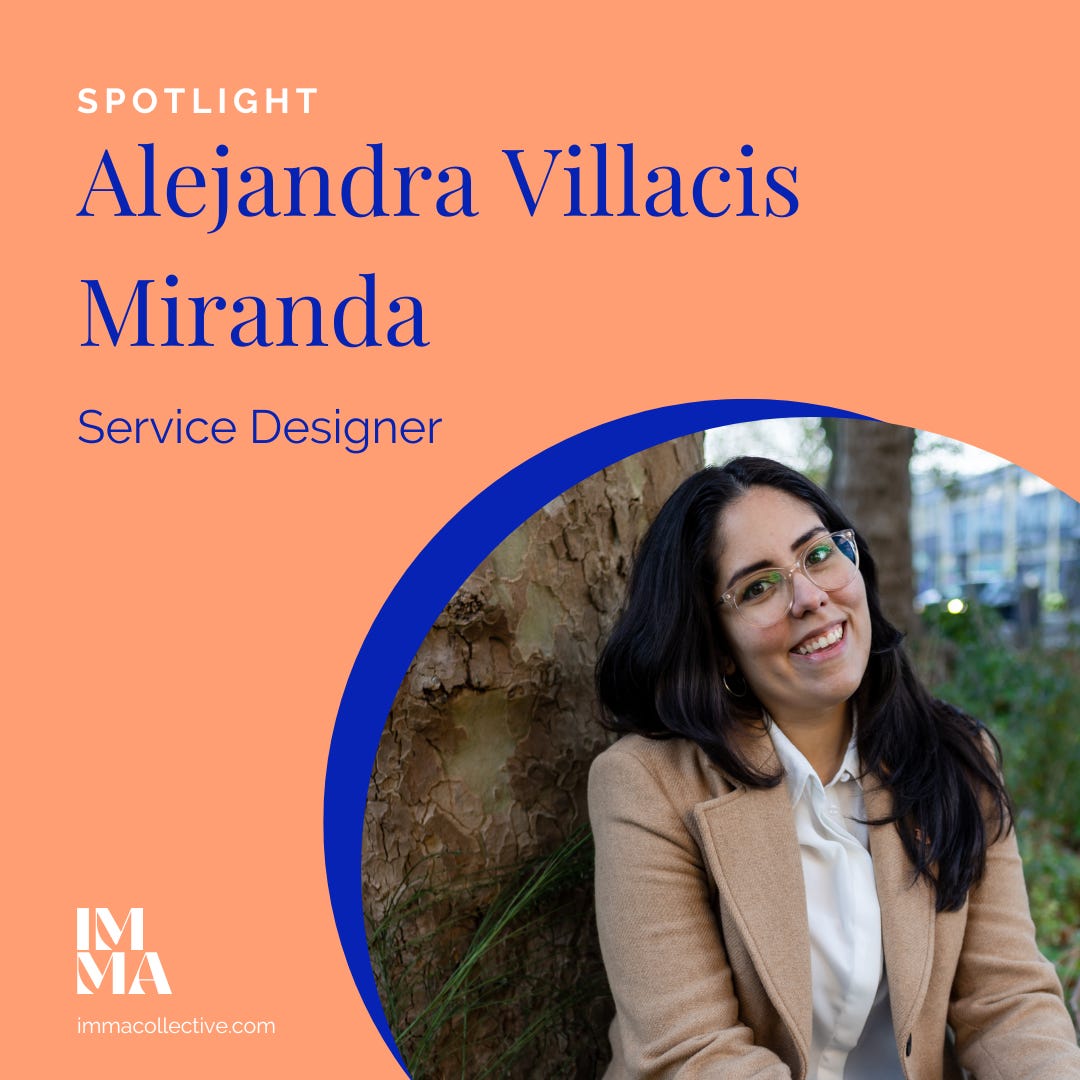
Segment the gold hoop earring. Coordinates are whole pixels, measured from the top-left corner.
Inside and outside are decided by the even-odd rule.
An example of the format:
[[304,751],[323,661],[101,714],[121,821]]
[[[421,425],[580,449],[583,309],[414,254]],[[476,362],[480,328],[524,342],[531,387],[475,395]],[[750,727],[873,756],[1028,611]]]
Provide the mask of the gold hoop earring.
[[722,684],[727,693],[734,698],[740,698],[745,697],[749,689],[744,676],[740,673],[736,672],[732,674],[739,674],[741,682],[741,688],[737,691],[729,684],[727,675],[722,676]]

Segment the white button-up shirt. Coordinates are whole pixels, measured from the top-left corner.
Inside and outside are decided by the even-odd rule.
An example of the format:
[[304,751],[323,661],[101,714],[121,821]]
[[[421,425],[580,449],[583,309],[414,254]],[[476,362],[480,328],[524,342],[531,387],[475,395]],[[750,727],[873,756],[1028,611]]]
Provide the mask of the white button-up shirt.
[[869,845],[859,763],[854,734],[836,776],[825,786],[805,757],[773,722],[769,731],[782,766],[794,814],[805,884],[811,949],[813,1029],[807,1080],[902,1080],[903,1075],[894,1037],[882,948],[880,912]]

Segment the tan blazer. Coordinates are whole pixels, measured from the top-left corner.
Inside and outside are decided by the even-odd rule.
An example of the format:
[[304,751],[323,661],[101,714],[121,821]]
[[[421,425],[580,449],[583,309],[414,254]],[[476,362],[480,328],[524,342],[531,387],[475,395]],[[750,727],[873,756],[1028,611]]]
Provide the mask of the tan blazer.
[[[590,814],[595,838],[597,916],[603,956],[617,1011],[610,1034],[614,1057],[605,1080],[669,1077],[774,1080],[805,1077],[812,1032],[810,949],[802,866],[787,786],[752,790],[732,783],[693,743],[683,739],[655,740],[627,735],[595,759],[589,777]],[[1038,953],[1014,833],[988,850],[986,874],[961,911],[936,914],[931,888],[916,881],[894,826],[871,827],[870,842],[882,920],[883,946],[898,1053],[909,1080],[960,1077],[958,1063],[982,1080],[1080,1080],[1080,1053],[1053,966]],[[778,768],[770,737],[765,733],[747,739],[747,757],[760,767]],[[864,785],[868,818],[883,816],[890,808],[890,794],[871,780]]]

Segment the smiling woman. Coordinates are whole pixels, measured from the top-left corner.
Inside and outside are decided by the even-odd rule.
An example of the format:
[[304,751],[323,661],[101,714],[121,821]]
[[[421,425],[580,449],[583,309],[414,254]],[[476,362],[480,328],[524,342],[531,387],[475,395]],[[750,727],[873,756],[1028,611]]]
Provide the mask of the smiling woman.
[[597,664],[597,686],[611,726],[626,735],[596,759],[590,777],[590,812],[596,843],[597,916],[604,960],[616,1004],[608,1080],[651,1077],[738,1077],[849,1080],[979,1076],[1057,1080],[1080,1078],[1080,1053],[1052,966],[1037,952],[1008,802],[990,734],[975,720],[929,695],[908,663],[900,634],[881,613],[875,563],[861,535],[823,491],[801,475],[768,459],[741,458],[691,477],[668,499],[641,546],[624,610]]
[[[871,626],[864,582],[859,572],[853,530],[831,535],[810,505],[775,487],[752,487],[729,508],[717,533],[714,554],[719,581],[726,583],[718,607],[730,654],[725,661],[725,676],[739,670],[760,703],[782,730],[796,733],[796,745],[812,742],[819,774],[831,778],[851,735],[847,703],[859,686],[870,656]],[[795,553],[800,557],[789,571],[768,568]],[[836,547],[840,543],[852,553],[848,559]]]

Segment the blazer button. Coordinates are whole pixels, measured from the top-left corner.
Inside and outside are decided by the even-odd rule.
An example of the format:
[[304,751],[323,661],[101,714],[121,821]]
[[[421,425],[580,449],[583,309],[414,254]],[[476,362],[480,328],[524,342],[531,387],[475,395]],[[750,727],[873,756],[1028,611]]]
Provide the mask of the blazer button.
[[906,1056],[910,1057],[912,1050],[912,1037],[910,1033],[907,1039],[905,1052]]

